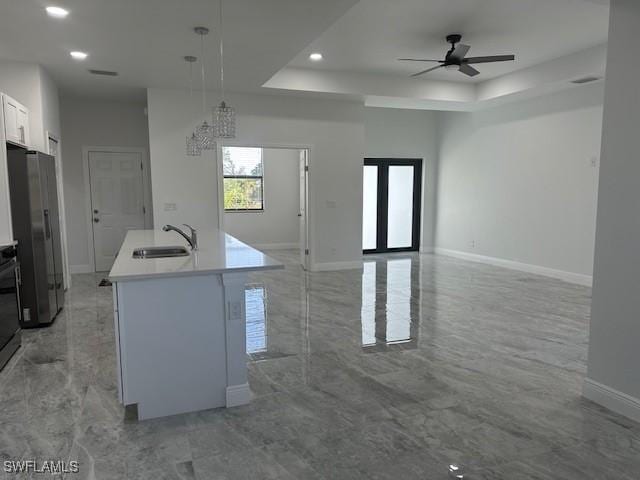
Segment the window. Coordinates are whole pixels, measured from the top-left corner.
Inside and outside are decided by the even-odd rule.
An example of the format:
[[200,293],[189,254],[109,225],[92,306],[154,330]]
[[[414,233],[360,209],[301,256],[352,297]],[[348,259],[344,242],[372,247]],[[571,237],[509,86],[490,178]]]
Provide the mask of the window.
[[223,159],[224,193],[224,211],[260,211],[264,210],[263,195],[263,157],[261,148],[233,147],[223,147],[222,151]]

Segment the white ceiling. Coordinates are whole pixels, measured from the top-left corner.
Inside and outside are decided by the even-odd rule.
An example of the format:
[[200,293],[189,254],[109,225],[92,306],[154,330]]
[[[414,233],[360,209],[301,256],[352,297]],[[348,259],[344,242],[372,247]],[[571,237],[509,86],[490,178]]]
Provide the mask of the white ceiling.
[[[199,55],[200,47],[199,39],[191,30],[199,24],[211,28],[206,47],[208,52],[209,87],[216,88],[218,83],[214,71],[218,66],[217,48],[218,2],[214,0],[0,0],[0,58],[40,63],[49,71],[65,93],[118,98],[144,98],[145,87],[188,87],[188,67],[182,59],[184,55]],[[227,88],[236,91],[255,91],[311,41],[315,39],[358,0],[226,0],[225,5],[225,69]],[[67,8],[71,13],[65,20],[48,18],[43,8],[51,4]],[[87,68],[119,71],[120,76],[115,78],[96,77],[87,72]],[[69,50],[83,50],[91,56],[84,62],[76,62],[69,57]]]
[[[453,108],[537,87],[548,92],[550,82],[566,84],[566,80],[584,74],[598,74],[603,70],[606,51],[599,47],[607,41],[609,0],[225,0],[225,72],[227,89],[238,92],[259,92],[264,85],[274,92],[365,98],[365,103],[410,108],[411,100],[425,108],[440,108],[448,102]],[[200,55],[199,39],[191,30],[199,24],[211,28],[206,45],[209,88],[218,88],[217,0],[0,0],[0,57],[43,64],[66,94],[144,100],[146,87],[186,88],[189,84],[188,67],[182,59],[183,55]],[[423,66],[397,62],[398,57],[442,58],[448,47],[443,38],[449,33],[461,33],[472,47],[469,56],[515,53],[517,62],[478,66],[482,74],[472,79],[457,72],[439,71],[414,80],[408,76]],[[47,18],[43,8],[51,3],[71,10],[67,20]],[[119,78],[96,77],[86,72],[89,68],[119,71]],[[77,49],[91,54],[86,62],[75,62],[67,52]],[[309,62],[308,55],[313,51],[321,51],[326,59],[318,63]],[[483,99],[480,92],[492,92]]]
[[[408,76],[427,67],[431,64],[410,64],[397,61],[399,57],[442,59],[449,47],[444,37],[451,32],[463,34],[463,42],[472,46],[468,56],[516,54],[516,62],[477,65],[482,74],[472,78],[459,73],[442,70],[424,75],[425,79],[477,83],[606,42],[608,30],[608,1],[604,0],[362,0],[291,61],[290,67],[358,73]],[[315,64],[307,58],[312,51],[322,52],[324,60]]]

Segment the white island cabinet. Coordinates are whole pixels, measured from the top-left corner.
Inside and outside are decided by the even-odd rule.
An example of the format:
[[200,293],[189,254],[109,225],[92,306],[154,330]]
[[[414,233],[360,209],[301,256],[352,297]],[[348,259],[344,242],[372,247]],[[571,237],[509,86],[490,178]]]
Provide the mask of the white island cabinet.
[[247,379],[245,333],[246,329],[244,293],[249,271],[283,268],[282,264],[220,230],[198,231],[199,248],[187,256],[164,258],[132,258],[135,248],[159,246],[189,246],[177,233],[152,230],[133,230],[128,232],[109,276],[113,286],[119,398],[124,405],[137,404],[139,420],[225,406],[229,407],[249,403],[250,393]]

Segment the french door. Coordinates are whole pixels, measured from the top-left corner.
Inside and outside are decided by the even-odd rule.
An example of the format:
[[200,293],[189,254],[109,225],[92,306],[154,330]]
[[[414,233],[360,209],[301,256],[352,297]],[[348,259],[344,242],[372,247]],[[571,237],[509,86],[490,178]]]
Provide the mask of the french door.
[[421,191],[422,159],[380,159],[366,158],[364,162],[363,177],[363,253],[377,253],[407,251],[418,251],[420,242]]

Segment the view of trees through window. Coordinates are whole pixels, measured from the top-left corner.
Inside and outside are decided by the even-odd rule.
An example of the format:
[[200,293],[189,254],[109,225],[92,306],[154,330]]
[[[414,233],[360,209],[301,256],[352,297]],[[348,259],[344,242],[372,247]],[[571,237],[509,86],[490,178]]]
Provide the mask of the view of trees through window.
[[231,211],[254,210],[263,210],[263,157],[261,148],[245,147],[222,147],[223,159],[224,191],[224,208]]

